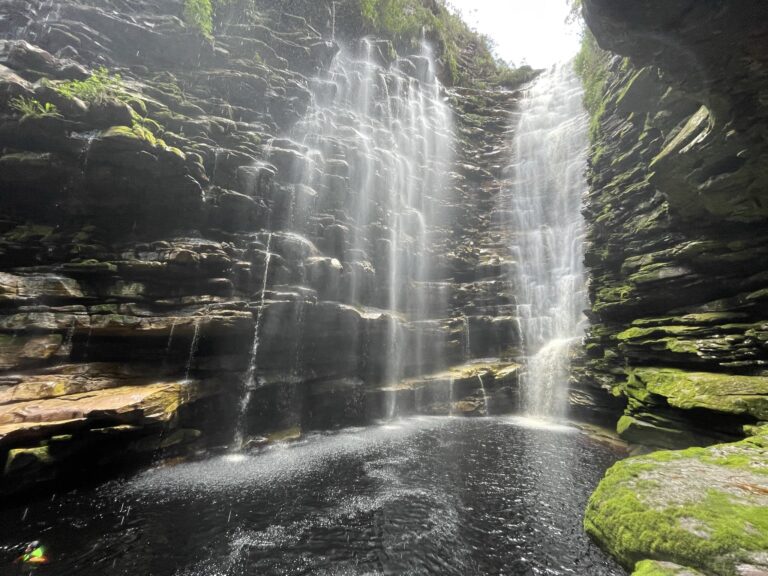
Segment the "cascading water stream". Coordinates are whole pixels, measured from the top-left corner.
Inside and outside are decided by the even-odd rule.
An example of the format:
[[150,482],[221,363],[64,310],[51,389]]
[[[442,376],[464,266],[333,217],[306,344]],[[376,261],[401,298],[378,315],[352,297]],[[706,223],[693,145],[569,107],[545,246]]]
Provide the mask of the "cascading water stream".
[[522,104],[521,116],[515,137],[514,181],[509,192],[511,204],[511,228],[514,239],[513,251],[516,261],[514,277],[523,350],[526,356],[526,370],[522,378],[522,399],[524,412],[531,416],[556,418],[564,415],[567,398],[567,385],[570,367],[569,354],[571,344],[582,336],[585,322],[586,294],[583,267],[584,250],[583,246],[584,226],[581,210],[582,196],[586,189],[585,172],[587,149],[587,115],[583,108],[581,83],[570,64],[557,66],[538,78],[529,90]]
[[489,401],[486,389],[481,375],[477,373],[477,379],[478,379],[483,400],[484,409],[484,413],[486,416],[489,415]]
[[[349,278],[348,292],[338,299],[359,306],[368,306],[387,311],[386,361],[382,378],[388,386],[399,382],[407,371],[418,371],[424,363],[439,360],[424,357],[421,330],[415,329],[409,337],[403,327],[404,321],[427,319],[430,304],[426,286],[431,274],[430,237],[442,225],[441,203],[446,190],[452,154],[453,130],[451,113],[442,96],[430,49],[425,45],[421,54],[389,63],[380,45],[364,39],[356,51],[341,50],[328,71],[314,80],[313,104],[282,146],[292,146],[302,160],[293,160],[293,179],[297,185],[316,192],[320,204],[314,209],[334,216],[335,221],[349,230],[349,245],[337,257],[344,260],[345,275]],[[398,408],[393,387],[385,395],[385,413],[394,418]]]
[[257,385],[257,371],[258,363],[257,358],[260,340],[260,332],[265,304],[265,297],[268,284],[269,268],[272,255],[271,251],[272,233],[268,233],[265,249],[264,269],[260,297],[260,305],[258,309],[254,325],[254,332],[248,370],[243,381],[243,393],[239,404],[235,431],[234,446],[235,450],[240,450],[244,447],[246,432],[246,418],[252,395]]
[[193,325],[193,337],[190,346],[190,350],[186,365],[184,382],[189,382],[193,363],[199,345],[200,333],[200,319],[195,319]]

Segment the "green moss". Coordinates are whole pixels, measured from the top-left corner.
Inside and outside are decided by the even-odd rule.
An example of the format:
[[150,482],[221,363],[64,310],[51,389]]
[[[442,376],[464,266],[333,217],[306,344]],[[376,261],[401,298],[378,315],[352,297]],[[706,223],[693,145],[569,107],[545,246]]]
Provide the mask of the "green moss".
[[108,129],[101,134],[101,138],[113,138],[117,137],[128,138],[137,140],[141,137],[135,133],[132,128],[128,126],[121,126],[113,126]]
[[[734,495],[715,489],[708,489],[698,495],[698,487],[690,486],[691,494],[679,494],[674,491],[686,490],[686,466],[689,462],[699,460],[705,449],[692,449],[680,452],[661,452],[620,462],[610,469],[589,501],[585,518],[586,531],[626,566],[650,558],[663,559],[729,576],[735,574],[734,563],[748,560],[749,552],[768,549],[768,509],[764,504],[764,497]],[[670,493],[668,481],[680,474],[681,482]]]
[[113,273],[117,272],[117,265],[110,262],[103,262],[93,259],[89,259],[78,262],[70,262],[62,265],[62,269],[72,272],[90,272]]
[[131,127],[125,126],[114,126],[102,133],[102,138],[126,138],[144,142],[153,147],[160,147],[184,159],[185,155],[180,149],[168,146],[164,140],[158,137],[149,129],[144,125],[135,121]]
[[635,299],[634,286],[627,284],[620,284],[616,285],[609,285],[601,287],[596,293],[593,304],[593,311],[598,314],[614,308],[634,303]]
[[768,419],[768,376],[747,376],[728,374],[697,372],[668,368],[638,368],[630,371],[629,384],[638,388],[643,387],[651,393],[664,397],[671,406],[683,409],[705,409],[725,413],[750,415],[761,420]]
[[632,327],[620,333],[616,336],[618,340],[624,341],[636,339],[641,339],[656,336],[683,335],[695,333],[699,331],[699,327],[683,326],[657,326],[649,328]]
[[626,415],[622,415],[622,416],[617,423],[616,430],[619,435],[625,434],[628,430],[634,423],[635,419],[631,417]]
[[635,567],[635,570],[631,576],[705,576],[697,570],[666,562],[659,562],[650,560],[646,560],[638,563]]
[[678,277],[683,275],[687,272],[666,262],[658,262],[643,266],[635,273],[630,276],[631,281],[638,284],[645,283],[654,282],[665,279]]
[[634,320],[631,325],[640,327],[649,326],[681,325],[685,326],[708,325],[716,325],[740,319],[745,318],[747,314],[735,312],[711,312],[707,313],[701,313],[689,314],[677,317],[649,318]]
[[32,472],[52,462],[52,458],[50,454],[48,446],[40,446],[42,447],[12,449],[8,453],[4,470],[4,475],[9,475],[17,473]]

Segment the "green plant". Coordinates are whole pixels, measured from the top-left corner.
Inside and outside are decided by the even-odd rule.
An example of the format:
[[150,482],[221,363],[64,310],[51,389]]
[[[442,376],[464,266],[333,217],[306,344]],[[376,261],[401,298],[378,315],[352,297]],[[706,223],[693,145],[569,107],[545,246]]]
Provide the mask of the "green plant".
[[514,68],[494,57],[492,40],[470,28],[462,19],[449,8],[445,0],[341,0],[348,14],[357,14],[365,31],[392,40],[398,50],[415,48],[424,36],[433,44],[438,58],[442,63],[444,80],[451,84],[481,87],[488,84],[498,84],[500,80],[512,81]]
[[126,93],[121,78],[119,74],[110,74],[107,68],[101,67],[93,72],[89,77],[84,80],[75,80],[64,82],[53,87],[63,95],[70,98],[76,98],[91,103],[95,103],[102,102],[109,98],[116,98],[123,101],[129,101],[134,99]]
[[524,65],[516,68],[500,65],[500,69],[498,73],[496,82],[502,86],[509,88],[515,88],[530,81],[535,78],[538,72],[528,65]]
[[21,114],[23,118],[60,117],[57,107],[53,104],[49,102],[43,103],[35,99],[22,96],[14,97],[10,102],[11,108]]
[[582,80],[584,88],[584,104],[591,117],[590,133],[594,142],[596,136],[600,118],[604,107],[605,86],[608,76],[609,54],[600,48],[591,32],[586,30],[583,35],[581,48],[574,62],[575,70]]
[[185,22],[196,28],[206,36],[211,36],[213,29],[213,8],[210,0],[184,0],[184,10],[183,14]]

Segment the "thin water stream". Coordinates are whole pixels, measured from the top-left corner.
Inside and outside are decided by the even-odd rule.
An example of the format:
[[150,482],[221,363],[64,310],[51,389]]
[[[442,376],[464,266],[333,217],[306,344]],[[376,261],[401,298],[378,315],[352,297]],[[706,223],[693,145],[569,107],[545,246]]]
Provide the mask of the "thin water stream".
[[263,276],[260,294],[259,306],[254,323],[254,330],[249,365],[243,381],[243,390],[238,408],[233,447],[237,450],[242,449],[245,439],[246,418],[252,395],[258,384],[257,374],[258,364],[258,356],[260,340],[260,333],[265,305],[265,301],[269,278],[269,272],[272,253],[270,253],[273,235],[269,233],[266,240]]
[[468,419],[443,417],[400,420],[388,424],[308,436],[299,443],[273,446],[257,452],[209,457],[204,460],[151,469],[136,476],[92,489],[80,490],[0,512],[0,561],[8,567],[19,545],[38,538],[48,547],[51,563],[36,570],[38,576],[152,575],[161,576],[438,575],[546,575],[617,576],[625,573],[588,540],[580,525],[586,499],[617,454],[573,429],[508,417]]

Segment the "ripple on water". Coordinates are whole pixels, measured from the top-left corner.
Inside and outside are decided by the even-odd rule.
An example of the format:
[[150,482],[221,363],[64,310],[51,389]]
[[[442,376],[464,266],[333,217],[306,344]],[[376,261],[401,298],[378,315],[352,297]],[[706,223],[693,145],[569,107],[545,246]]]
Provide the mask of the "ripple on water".
[[471,574],[527,575],[534,574],[609,576],[625,574],[588,541],[580,526],[585,500],[615,455],[570,427],[515,418],[420,418],[399,421],[395,426],[378,426],[309,436],[299,443],[268,448],[257,453],[219,456],[202,461],[148,470],[124,482],[114,482],[87,493],[75,493],[30,507],[27,521],[18,527],[19,509],[0,513],[0,547],[42,537],[50,549],[53,562],[37,574],[190,576],[411,575],[465,576]]

